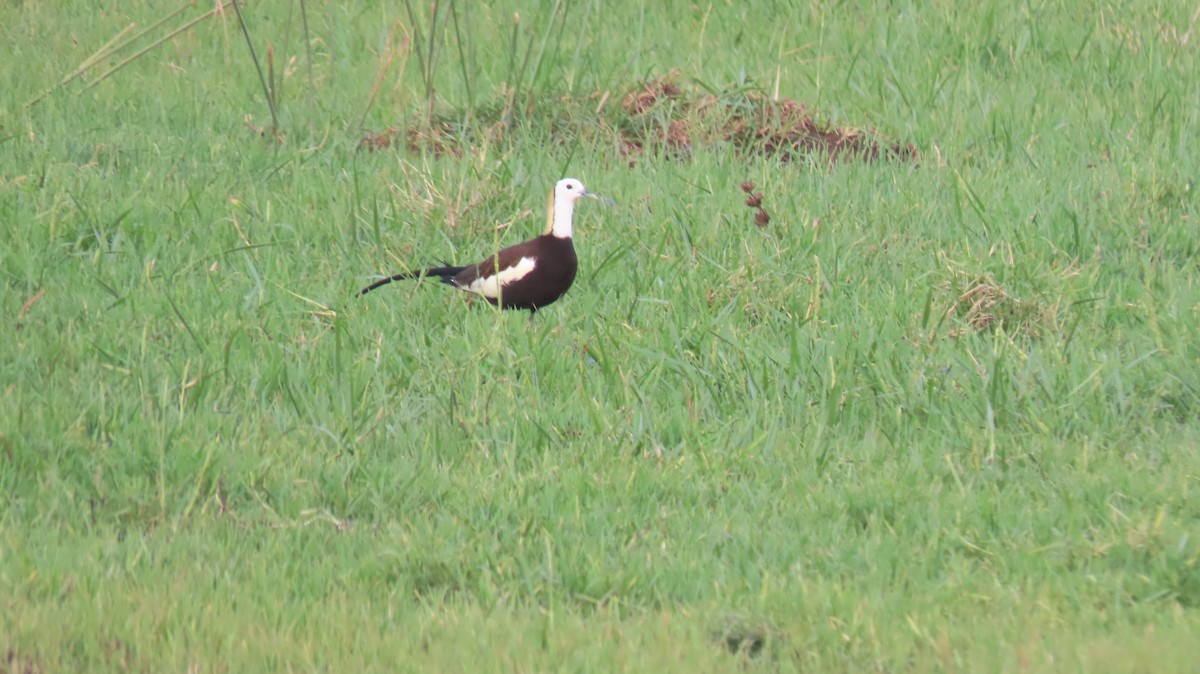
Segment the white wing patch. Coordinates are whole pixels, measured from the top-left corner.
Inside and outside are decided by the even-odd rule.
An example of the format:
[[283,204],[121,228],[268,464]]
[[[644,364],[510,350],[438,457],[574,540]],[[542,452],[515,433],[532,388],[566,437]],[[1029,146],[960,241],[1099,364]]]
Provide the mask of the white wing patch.
[[507,268],[491,276],[476,279],[468,286],[464,290],[477,293],[489,299],[496,299],[500,294],[502,287],[525,277],[535,269],[536,261],[533,257],[522,257],[517,264]]

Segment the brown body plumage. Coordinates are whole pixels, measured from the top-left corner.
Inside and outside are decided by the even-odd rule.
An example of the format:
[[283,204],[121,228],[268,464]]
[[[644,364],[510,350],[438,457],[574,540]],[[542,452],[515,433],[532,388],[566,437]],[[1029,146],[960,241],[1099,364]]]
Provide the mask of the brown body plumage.
[[479,294],[493,304],[502,308],[525,309],[535,312],[559,299],[572,286],[577,270],[577,259],[573,244],[573,208],[575,201],[585,196],[593,197],[577,179],[563,179],[557,183],[549,198],[546,232],[536,238],[505,248],[474,265],[437,267],[388,276],[364,288],[360,295],[395,281],[431,276],[462,290]]

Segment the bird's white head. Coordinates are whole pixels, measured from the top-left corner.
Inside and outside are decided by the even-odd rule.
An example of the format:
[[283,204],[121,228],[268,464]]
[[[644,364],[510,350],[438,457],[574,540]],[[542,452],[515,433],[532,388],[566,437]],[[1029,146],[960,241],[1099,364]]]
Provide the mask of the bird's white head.
[[547,226],[544,234],[551,234],[560,238],[571,238],[573,233],[573,211],[575,202],[584,197],[596,198],[596,196],[588,191],[581,181],[573,178],[564,178],[556,183],[554,190],[550,193],[547,211]]

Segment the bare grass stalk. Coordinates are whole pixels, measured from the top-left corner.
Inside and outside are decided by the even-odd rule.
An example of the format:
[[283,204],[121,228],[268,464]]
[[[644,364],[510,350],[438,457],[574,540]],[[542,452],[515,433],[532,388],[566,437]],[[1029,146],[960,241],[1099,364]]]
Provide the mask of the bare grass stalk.
[[248,48],[269,107],[272,119],[272,132],[277,134],[279,130],[278,119],[277,102],[274,96],[274,90],[265,77],[244,18],[237,0],[230,0],[235,10],[243,34],[246,40]]
[[[193,2],[189,2],[135,35],[126,39],[121,39],[136,27],[135,23],[129,24],[103,46],[82,62],[76,70],[66,76],[56,84],[28,102],[26,106],[33,106],[55,91],[81,76],[108,58],[118,53],[141,38],[151,33],[192,6]],[[231,5],[232,0],[214,8],[165,35],[116,64],[85,86],[83,91],[90,89],[113,75],[151,51],[190,29],[199,23],[223,11]]]

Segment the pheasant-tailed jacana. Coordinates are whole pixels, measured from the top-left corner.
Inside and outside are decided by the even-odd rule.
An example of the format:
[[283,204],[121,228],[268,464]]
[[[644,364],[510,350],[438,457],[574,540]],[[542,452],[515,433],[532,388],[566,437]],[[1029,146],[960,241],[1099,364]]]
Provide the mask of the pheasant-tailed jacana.
[[589,193],[579,180],[568,178],[558,181],[549,196],[546,228],[541,236],[503,249],[474,265],[437,267],[387,276],[361,290],[361,295],[394,281],[433,276],[461,290],[478,294],[500,308],[527,309],[532,313],[556,301],[571,287],[577,272],[577,260],[572,241],[572,219],[575,202],[584,197],[598,198],[595,194]]

